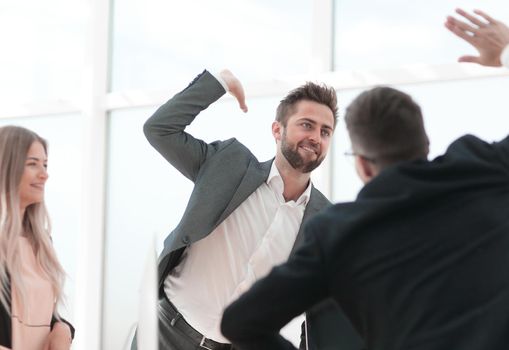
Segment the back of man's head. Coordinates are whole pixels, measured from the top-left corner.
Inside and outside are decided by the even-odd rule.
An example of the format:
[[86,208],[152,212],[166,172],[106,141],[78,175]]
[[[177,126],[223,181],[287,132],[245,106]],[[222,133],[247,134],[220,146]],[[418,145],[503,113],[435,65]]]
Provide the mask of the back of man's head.
[[409,95],[395,89],[387,87],[377,87],[360,94],[349,106],[346,111],[345,119],[354,152],[359,155],[372,160],[381,168],[396,162],[427,157],[429,142],[424,127],[421,109]]

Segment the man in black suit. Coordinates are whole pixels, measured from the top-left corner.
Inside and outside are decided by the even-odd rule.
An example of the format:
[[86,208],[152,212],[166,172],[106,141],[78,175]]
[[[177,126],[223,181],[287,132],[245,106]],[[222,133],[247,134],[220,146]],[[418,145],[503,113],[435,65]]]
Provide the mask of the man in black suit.
[[[378,87],[363,93],[354,100],[347,110],[345,118],[355,156],[356,168],[365,185],[355,202],[338,204],[315,216],[305,227],[305,242],[290,258],[288,262],[273,269],[267,277],[257,283],[224,312],[221,331],[240,349],[294,349],[291,345],[278,334],[279,329],[293,317],[325,298],[333,297],[342,308],[366,342],[367,349],[388,350],[404,349],[421,350],[504,350],[509,348],[509,236],[509,137],[491,144],[470,135],[463,136],[451,144],[444,155],[431,161],[427,161],[428,143],[419,106],[408,95],[389,87]],[[495,66],[508,63],[509,28],[480,11],[476,11],[476,16],[457,10],[468,22],[449,17],[445,25],[448,29],[474,46],[480,53],[479,57],[463,56],[460,60]],[[331,325],[330,334],[336,332]]]

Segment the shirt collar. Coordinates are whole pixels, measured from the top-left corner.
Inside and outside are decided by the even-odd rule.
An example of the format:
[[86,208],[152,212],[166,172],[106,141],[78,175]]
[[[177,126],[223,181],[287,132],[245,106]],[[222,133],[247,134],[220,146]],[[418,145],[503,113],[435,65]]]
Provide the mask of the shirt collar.
[[[284,199],[283,195],[284,187],[283,180],[275,164],[275,161],[273,161],[271,167],[268,177],[266,181],[266,184],[279,194]],[[297,200],[295,203],[298,205],[302,204],[306,206],[309,201],[312,187],[312,181],[310,180],[306,189]]]

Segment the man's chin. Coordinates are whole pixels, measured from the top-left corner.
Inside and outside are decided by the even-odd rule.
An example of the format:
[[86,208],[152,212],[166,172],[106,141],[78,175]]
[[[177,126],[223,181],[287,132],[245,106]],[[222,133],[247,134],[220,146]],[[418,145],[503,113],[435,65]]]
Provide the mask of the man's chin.
[[318,167],[321,163],[323,159],[322,159],[318,161],[313,161],[307,162],[301,165],[297,168],[295,168],[295,169],[304,174],[310,173]]
[[314,169],[306,168],[298,168],[300,169],[295,169],[297,170],[301,173],[303,174],[307,174],[311,173]]
[[295,150],[291,151],[287,150],[283,150],[282,153],[285,158],[292,167],[294,169],[304,174],[309,173],[315,169],[324,160],[319,155],[313,152],[310,152],[299,147]]

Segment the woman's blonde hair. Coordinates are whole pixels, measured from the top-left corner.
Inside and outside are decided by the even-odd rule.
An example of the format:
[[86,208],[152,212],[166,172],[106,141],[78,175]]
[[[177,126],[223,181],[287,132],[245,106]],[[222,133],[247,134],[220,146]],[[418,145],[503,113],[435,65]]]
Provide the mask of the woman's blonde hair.
[[27,154],[32,144],[37,141],[42,144],[47,154],[47,142],[35,133],[25,128],[14,126],[0,127],[0,283],[0,301],[5,309],[10,313],[11,285],[15,285],[22,305],[25,305],[26,288],[21,271],[23,263],[18,250],[18,241],[20,236],[25,235],[32,244],[37,261],[50,279],[57,302],[62,301],[62,289],[64,278],[64,271],[59,263],[51,241],[50,232],[50,223],[44,202],[36,203],[27,206],[23,215],[21,212],[19,187],[24,172]]

